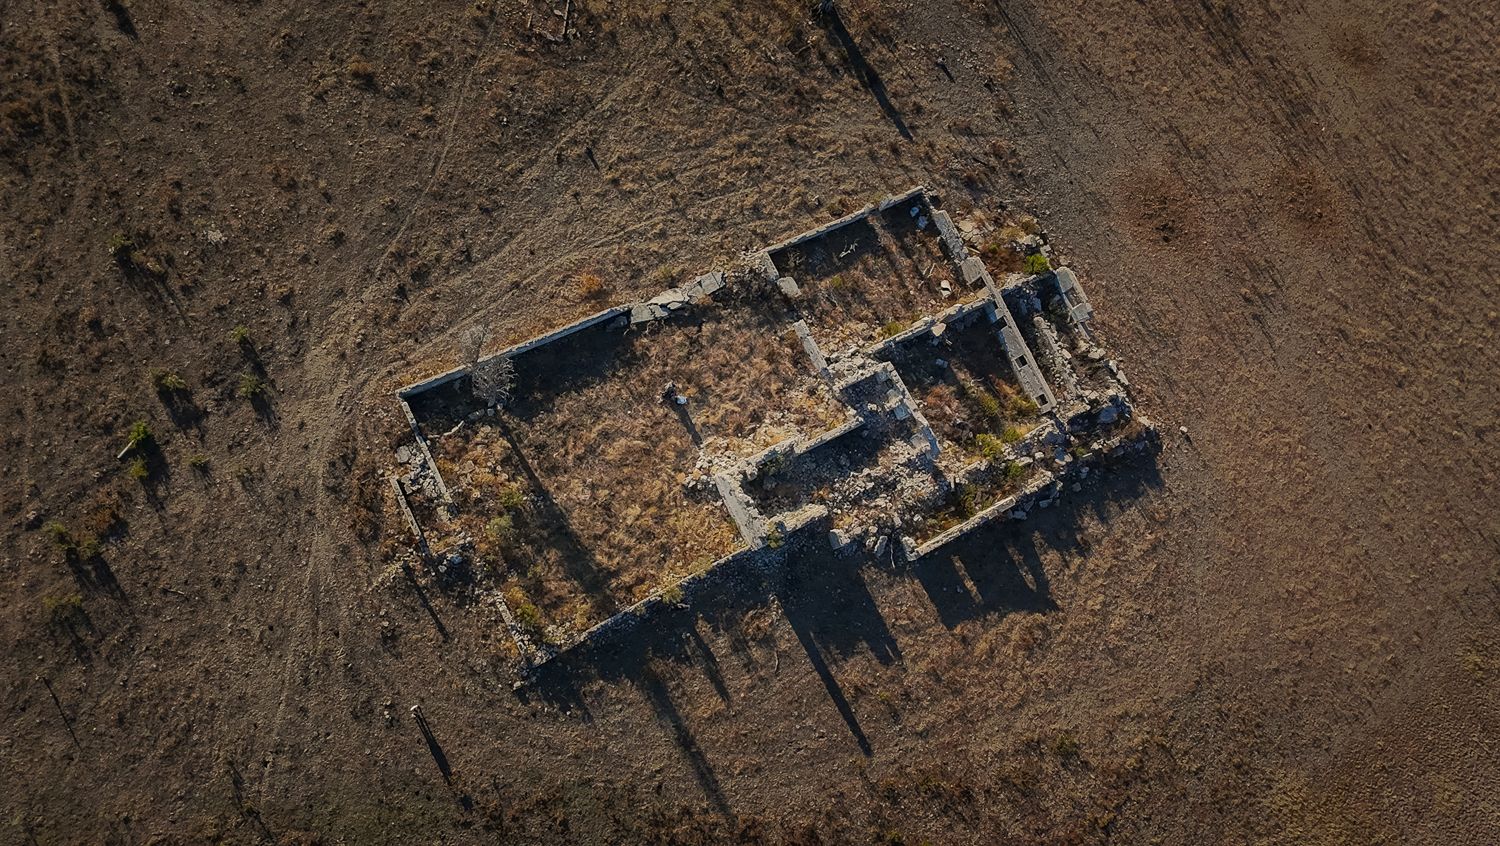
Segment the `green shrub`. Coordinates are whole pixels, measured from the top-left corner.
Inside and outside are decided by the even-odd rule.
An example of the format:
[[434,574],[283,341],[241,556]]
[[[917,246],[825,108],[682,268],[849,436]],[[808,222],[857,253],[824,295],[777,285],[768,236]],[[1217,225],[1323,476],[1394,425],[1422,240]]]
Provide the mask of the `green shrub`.
[[75,543],[70,532],[64,524],[56,520],[48,522],[42,530],[51,538],[55,545],[61,549],[68,550],[75,548]]
[[971,517],[978,511],[978,491],[973,485],[965,484],[956,485],[953,493],[955,510],[964,519]]
[[1000,439],[989,433],[979,433],[975,439],[977,450],[982,457],[989,460],[994,460],[1002,457],[1005,453],[1004,444]]
[[137,455],[127,465],[127,475],[132,479],[136,481],[144,481],[150,477],[150,469],[144,457]]
[[60,623],[82,610],[83,600],[81,593],[72,592],[55,596],[45,596],[42,601],[43,608],[51,623]]
[[884,325],[879,331],[878,336],[881,338],[889,338],[901,333],[905,327],[901,321],[891,321]]
[[1026,273],[1033,275],[1045,273],[1051,270],[1050,260],[1046,256],[1039,253],[1035,253],[1026,256],[1024,260],[1024,266]]
[[1080,745],[1071,734],[1064,732],[1055,739],[1052,745],[1052,749],[1057,756],[1065,760],[1070,760],[1078,757],[1081,752]]
[[674,584],[662,591],[661,596],[661,600],[665,603],[671,605],[678,605],[682,603],[684,595],[680,585]]
[[499,544],[508,544],[514,540],[515,536],[514,520],[510,514],[504,514],[493,518],[487,522],[485,529],[486,535],[493,541]]
[[178,374],[163,370],[154,370],[151,376],[153,385],[159,393],[168,393],[187,390],[187,383]]
[[1013,418],[1022,418],[1032,416],[1039,413],[1040,409],[1038,404],[1033,400],[1023,396],[1017,395],[1010,400],[1008,404],[1009,415]]
[[254,399],[263,396],[266,390],[265,382],[258,376],[246,373],[242,374],[237,392],[240,397],[247,399]]
[[1008,482],[1015,482],[1020,480],[1025,474],[1026,470],[1024,466],[1018,462],[1012,461],[1006,463],[1004,470],[1005,478]]
[[154,442],[154,436],[147,422],[143,420],[138,420],[132,424],[127,434],[127,440],[123,452],[128,452],[140,449]]
[[527,500],[526,495],[519,485],[513,483],[505,486],[500,490],[497,496],[497,502],[504,510],[517,510],[524,506]]
[[1000,436],[1000,440],[1006,444],[1013,444],[1018,442],[1024,437],[1024,433],[1018,426],[1006,426]]
[[1000,400],[988,391],[976,390],[973,395],[981,411],[987,418],[998,419],[1002,416],[1003,410]]
[[538,635],[544,630],[544,618],[539,608],[528,600],[524,600],[513,607],[513,614],[518,624],[533,635]]
[[248,327],[242,324],[234,327],[229,333],[229,338],[232,342],[242,346],[248,346],[251,342],[251,336]]
[[206,469],[209,463],[208,457],[200,453],[191,456],[188,460],[189,466],[196,470],[202,470]]

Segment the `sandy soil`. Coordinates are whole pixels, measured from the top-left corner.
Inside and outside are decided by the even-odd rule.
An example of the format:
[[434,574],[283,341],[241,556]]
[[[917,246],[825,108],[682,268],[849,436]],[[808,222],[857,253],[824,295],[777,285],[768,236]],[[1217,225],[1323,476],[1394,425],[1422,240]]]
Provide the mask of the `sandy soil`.
[[[95,3],[19,0],[0,6],[0,341],[3,345],[3,736],[0,745],[0,840],[22,843],[998,843],[1488,844],[1500,840],[1500,582],[1497,504],[1498,162],[1500,12],[1484,2],[1336,0],[846,2],[842,28],[813,22],[800,3],[571,3],[569,38],[546,3]],[[1105,340],[1126,364],[1145,411],[1174,432],[1159,459],[1118,470],[1057,511],[905,569],[796,550],[788,567],[515,690],[494,616],[391,576],[391,552],[406,541],[383,480],[404,430],[391,391],[446,364],[461,330],[483,320],[514,340],[594,311],[571,280],[596,271],[624,301],[919,182],[942,192],[947,208],[1031,208],[1088,285]],[[150,423],[142,481],[117,457],[134,420]]]

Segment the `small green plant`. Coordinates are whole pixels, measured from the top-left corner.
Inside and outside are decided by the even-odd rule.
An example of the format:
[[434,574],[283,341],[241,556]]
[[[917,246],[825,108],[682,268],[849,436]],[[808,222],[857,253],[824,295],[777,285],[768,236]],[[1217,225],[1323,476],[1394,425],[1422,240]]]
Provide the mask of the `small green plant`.
[[1079,743],[1070,733],[1065,732],[1057,736],[1052,745],[1053,752],[1060,758],[1066,761],[1079,757],[1081,750]]
[[684,595],[680,585],[674,583],[661,592],[661,600],[668,605],[678,605],[682,603]]
[[201,471],[206,470],[209,464],[209,460],[207,456],[201,453],[197,453],[188,458],[188,465],[195,470]]
[[237,392],[241,398],[254,399],[262,397],[266,391],[266,386],[264,380],[253,374],[242,374]]
[[537,635],[541,633],[544,627],[544,621],[543,616],[539,608],[528,599],[515,605],[513,609],[514,617],[519,625],[533,635]]
[[250,331],[247,326],[242,324],[234,327],[229,333],[228,337],[234,343],[241,346],[249,346],[251,343],[251,338]]
[[1006,462],[1004,473],[1005,479],[1009,482],[1015,482],[1020,480],[1026,474],[1025,466],[1018,462],[1014,461]]
[[515,537],[515,530],[514,521],[510,514],[504,514],[493,518],[487,522],[485,529],[487,537],[496,543],[504,545],[513,541]]
[[990,460],[1000,459],[1005,453],[1004,443],[994,435],[987,433],[980,433],[975,437],[976,449],[983,458]]
[[181,376],[173,372],[164,370],[154,370],[151,375],[152,383],[159,393],[170,393],[187,389],[187,383]]
[[131,236],[123,232],[114,232],[107,241],[107,247],[110,254],[117,262],[126,263],[129,259],[130,255],[136,248],[136,242]]
[[144,456],[136,455],[127,465],[127,475],[132,479],[139,482],[143,482],[149,478],[150,474],[150,469]]
[[520,509],[526,504],[527,499],[525,494],[519,485],[513,483],[505,486],[500,490],[497,496],[497,502],[504,509],[508,511]]
[[1033,253],[1025,257],[1024,262],[1024,266],[1026,273],[1033,275],[1045,273],[1051,270],[1051,264],[1049,259],[1044,255],[1040,253]]
[[147,422],[143,420],[138,420],[133,423],[128,431],[126,443],[121,454],[141,449],[154,442],[154,436]]
[[829,282],[830,289],[841,290],[848,286],[848,281],[841,275],[836,275]]
[[782,547],[784,543],[784,537],[779,527],[772,526],[767,530],[765,538],[765,543],[767,547],[774,550]]
[[899,321],[891,321],[880,328],[878,335],[881,338],[889,338],[899,334],[904,329],[904,324]]
[[1019,442],[1024,436],[1023,430],[1016,426],[1006,426],[999,437],[1001,441],[1006,444],[1013,444]]

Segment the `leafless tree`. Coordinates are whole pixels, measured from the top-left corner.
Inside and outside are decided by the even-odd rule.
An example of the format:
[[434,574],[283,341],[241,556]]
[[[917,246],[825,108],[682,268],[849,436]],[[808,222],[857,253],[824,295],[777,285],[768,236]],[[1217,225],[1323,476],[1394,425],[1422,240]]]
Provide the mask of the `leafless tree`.
[[483,358],[483,350],[491,335],[490,327],[482,324],[470,328],[460,337],[460,350],[461,364],[468,370],[471,380],[471,391],[474,396],[491,406],[504,404],[510,398],[515,379],[513,363],[509,357],[499,355]]

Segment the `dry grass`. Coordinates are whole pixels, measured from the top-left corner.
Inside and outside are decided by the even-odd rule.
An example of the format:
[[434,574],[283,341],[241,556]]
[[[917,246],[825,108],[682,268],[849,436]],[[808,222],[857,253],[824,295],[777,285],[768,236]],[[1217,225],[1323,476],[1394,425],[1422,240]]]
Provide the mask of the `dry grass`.
[[[820,342],[831,349],[870,342],[904,328],[920,316],[935,313],[953,304],[962,293],[951,263],[942,252],[930,225],[919,230],[903,205],[865,223],[853,223],[829,235],[777,256],[780,269],[796,278],[804,293],[800,305]],[[950,283],[954,298],[945,297],[940,286],[943,281]]]

